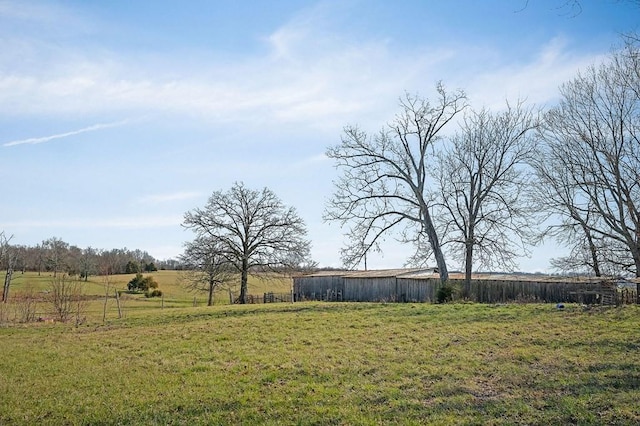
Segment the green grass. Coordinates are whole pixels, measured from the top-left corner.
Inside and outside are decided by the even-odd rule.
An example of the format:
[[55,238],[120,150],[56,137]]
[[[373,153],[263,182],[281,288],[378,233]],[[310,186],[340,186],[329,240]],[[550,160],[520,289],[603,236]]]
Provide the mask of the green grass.
[[244,306],[223,306],[139,311],[121,320],[111,320],[107,325],[89,324],[77,328],[59,324],[11,325],[0,330],[0,424],[438,424],[640,424],[640,320],[640,306],[585,310],[575,304],[560,312],[551,305],[507,305],[499,306],[464,304],[439,305],[417,304],[298,303]]
[[[151,275],[159,283],[159,288],[163,293],[164,298],[147,298],[142,294],[121,294],[121,309],[124,316],[143,314],[152,311],[163,309],[193,307],[207,305],[207,294],[203,292],[193,292],[188,290],[181,280],[181,273],[177,271],[157,271],[143,276]],[[10,320],[21,317],[15,311],[20,308],[16,304],[23,295],[28,294],[41,300],[37,305],[37,316],[47,318],[52,316],[50,304],[46,302],[47,292],[50,288],[53,277],[51,273],[43,273],[39,275],[33,271],[23,274],[16,272],[12,281],[10,291],[10,304],[4,308]],[[98,276],[90,276],[87,282],[82,282],[83,294],[89,299],[85,314],[89,322],[101,322],[103,317],[105,293],[105,284],[104,277]],[[260,295],[266,292],[283,293],[290,293],[292,285],[292,278],[274,275],[250,276],[248,284],[249,294]],[[109,276],[109,297],[107,301],[107,320],[118,319],[118,311],[115,296],[115,290],[125,291],[129,282],[136,274],[124,274]],[[229,304],[228,290],[217,291],[213,300],[217,304]],[[239,276],[238,284],[231,286],[236,298],[239,293]],[[2,324],[2,316],[0,311],[0,324]],[[2,272],[0,276],[5,277]]]

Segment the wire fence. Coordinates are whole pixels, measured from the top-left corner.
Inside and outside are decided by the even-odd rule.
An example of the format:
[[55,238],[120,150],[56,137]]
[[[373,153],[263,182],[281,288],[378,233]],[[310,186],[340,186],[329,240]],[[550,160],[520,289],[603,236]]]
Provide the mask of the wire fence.
[[267,293],[263,293],[262,295],[246,295],[246,304],[278,303],[289,302],[289,303],[293,301],[291,293],[276,293],[271,292]]

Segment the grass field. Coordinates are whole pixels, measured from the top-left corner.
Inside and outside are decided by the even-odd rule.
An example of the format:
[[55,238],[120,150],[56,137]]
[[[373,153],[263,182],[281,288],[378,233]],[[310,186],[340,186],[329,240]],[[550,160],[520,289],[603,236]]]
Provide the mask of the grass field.
[[[151,275],[158,283],[164,297],[160,298],[147,298],[142,294],[121,294],[121,311],[124,316],[144,314],[154,310],[181,307],[204,306],[207,302],[207,294],[203,292],[194,292],[187,290],[181,279],[181,273],[177,271],[159,271],[142,275],[146,276]],[[12,306],[5,307],[5,316],[12,318],[20,317],[14,310],[21,308],[14,303],[20,299],[22,295],[29,294],[39,300],[36,307],[38,317],[51,317],[52,306],[45,301],[53,278],[51,273],[43,273],[39,275],[33,272],[28,272],[24,274],[17,272],[14,276],[10,290],[10,301],[14,302]],[[105,293],[105,281],[103,276],[90,276],[87,282],[82,281],[82,291],[84,296],[88,298],[88,304],[85,309],[85,315],[89,323],[102,321],[104,311]],[[270,276],[264,275],[260,277],[250,276],[248,284],[249,295],[261,295],[266,292],[283,293],[290,293],[293,281],[288,277],[274,275]],[[119,317],[115,295],[115,290],[123,291],[127,289],[127,284],[136,274],[127,275],[114,275],[109,277],[109,296],[106,309],[106,319],[110,320]],[[227,289],[216,292],[214,299],[215,304],[230,304],[230,299]],[[238,284],[231,287],[236,297],[239,293],[239,277]],[[0,324],[3,322],[0,314]],[[3,272],[0,276],[4,277]]]
[[585,310],[576,304],[557,311],[553,305],[389,304],[307,302],[248,306],[235,305],[139,311],[120,320],[112,318],[107,325],[91,323],[76,327],[65,324],[11,325],[0,329],[0,424],[371,424],[640,424],[640,306]]

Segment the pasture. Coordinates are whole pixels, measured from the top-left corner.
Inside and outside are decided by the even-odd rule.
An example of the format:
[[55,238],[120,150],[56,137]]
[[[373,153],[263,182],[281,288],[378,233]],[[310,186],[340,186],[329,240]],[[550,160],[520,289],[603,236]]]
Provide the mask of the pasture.
[[247,306],[229,305],[132,310],[124,319],[110,319],[107,324],[90,321],[78,327],[67,324],[14,324],[0,328],[0,424],[365,424],[640,424],[640,306],[589,309],[569,304],[563,311],[546,304],[481,305],[477,304],[405,304],[304,302]]
[[[90,276],[86,282],[80,282],[83,297],[87,300],[83,314],[87,323],[102,322],[106,304],[106,322],[124,316],[146,314],[156,310],[180,307],[206,306],[207,302],[207,293],[189,291],[184,284],[184,279],[181,271],[159,271],[142,275],[154,278],[163,294],[161,298],[147,298],[142,294],[128,294],[123,292],[127,290],[127,284],[136,274],[110,275],[107,283],[104,276]],[[35,301],[36,317],[49,318],[53,316],[51,304],[47,302],[53,277],[52,273],[16,272],[11,285],[8,306],[0,306],[0,325],[4,319],[20,321],[21,302],[27,296]],[[291,293],[292,279],[284,276],[266,274],[259,277],[251,276],[248,283],[248,292],[252,295],[261,295],[266,292],[283,293]],[[214,304],[230,304],[230,298],[227,288],[215,292]],[[238,282],[230,287],[236,298],[239,293],[239,276]],[[120,311],[118,310],[115,291],[120,291]]]

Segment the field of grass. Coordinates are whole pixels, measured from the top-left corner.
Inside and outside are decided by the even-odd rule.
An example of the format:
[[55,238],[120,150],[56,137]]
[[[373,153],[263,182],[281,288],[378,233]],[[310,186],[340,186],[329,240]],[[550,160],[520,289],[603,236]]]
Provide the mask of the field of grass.
[[29,324],[0,327],[0,424],[490,424],[640,424],[640,306],[586,310],[574,304],[558,311],[553,305],[391,304],[305,302],[246,306],[235,305],[139,311],[120,320],[115,318],[106,325]]
[[[207,304],[207,294],[203,292],[191,292],[185,286],[180,271],[158,271],[142,275],[146,276],[150,275],[159,283],[159,288],[163,293],[163,298],[147,298],[142,294],[121,294],[121,311],[124,316],[133,315],[137,313],[169,308],[202,306]],[[37,316],[45,318],[52,316],[52,307],[45,299],[50,288],[53,277],[51,273],[43,273],[39,275],[33,272],[23,274],[16,272],[12,281],[9,300],[14,303],[4,308],[6,314],[10,319],[20,317],[15,311],[21,307],[15,304],[23,296],[27,294],[41,301],[36,304]],[[84,315],[89,323],[103,320],[105,293],[105,278],[100,276],[90,276],[87,282],[82,281],[82,293],[88,300]],[[248,293],[254,295],[261,295],[266,292],[283,293],[290,293],[292,285],[292,279],[284,276],[270,276],[263,275],[262,277],[250,276],[248,284]],[[116,290],[125,291],[129,282],[136,274],[126,274],[109,276],[109,296],[107,300],[106,319],[110,320],[119,317],[115,295]],[[214,299],[215,304],[230,304],[230,299],[227,289],[216,292]],[[239,293],[239,276],[237,284],[231,288],[236,298]],[[0,314],[0,324],[3,322]],[[0,276],[4,277],[4,272]]]

